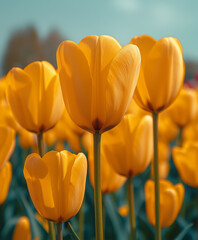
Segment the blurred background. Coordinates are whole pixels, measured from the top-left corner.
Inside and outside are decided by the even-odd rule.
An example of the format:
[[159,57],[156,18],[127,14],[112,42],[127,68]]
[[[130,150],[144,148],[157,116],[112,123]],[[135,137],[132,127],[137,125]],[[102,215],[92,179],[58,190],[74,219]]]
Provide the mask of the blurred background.
[[64,40],[71,40],[78,42],[87,35],[94,34],[100,35],[105,34],[112,35],[123,45],[128,43],[132,37],[143,34],[147,34],[157,39],[167,36],[173,36],[178,38],[182,43],[186,67],[186,79],[190,79],[197,78],[198,66],[198,16],[197,12],[198,6],[198,1],[194,0],[166,0],[162,1],[156,0],[102,0],[98,1],[94,0],[36,0],[32,1],[20,0],[0,0],[0,20],[1,24],[0,45],[0,76],[4,75],[14,66],[24,67],[31,62],[37,60],[48,60],[56,67],[56,49],[60,42]]

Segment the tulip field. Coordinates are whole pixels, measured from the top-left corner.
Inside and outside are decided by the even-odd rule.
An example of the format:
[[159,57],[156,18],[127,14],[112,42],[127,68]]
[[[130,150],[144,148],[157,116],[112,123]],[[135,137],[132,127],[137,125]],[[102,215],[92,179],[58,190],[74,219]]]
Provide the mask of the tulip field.
[[185,80],[185,65],[182,46],[179,40],[173,37],[165,37],[157,40],[148,35],[135,36],[123,47],[114,37],[107,35],[88,35],[78,43],[68,40],[64,41],[58,46],[56,54],[57,69],[48,61],[32,61],[23,68],[15,66],[0,80],[0,202],[0,239],[27,240],[61,240],[66,239],[95,240],[174,240],[198,240],[198,87]]

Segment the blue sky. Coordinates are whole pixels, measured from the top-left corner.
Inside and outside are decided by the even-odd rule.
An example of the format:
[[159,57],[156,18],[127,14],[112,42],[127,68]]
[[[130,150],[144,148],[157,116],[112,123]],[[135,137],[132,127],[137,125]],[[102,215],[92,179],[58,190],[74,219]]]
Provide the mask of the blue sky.
[[123,45],[127,44],[133,36],[144,34],[148,34],[157,39],[167,36],[173,36],[178,38],[182,42],[184,53],[184,57],[189,59],[198,60],[198,0],[106,0],[26,0],[0,0],[0,52],[0,62],[4,53],[7,42],[12,33],[16,31],[32,25],[36,27],[40,35],[44,37],[53,29],[57,29],[65,38],[78,42],[87,35],[94,34],[100,35],[105,34],[112,35]]

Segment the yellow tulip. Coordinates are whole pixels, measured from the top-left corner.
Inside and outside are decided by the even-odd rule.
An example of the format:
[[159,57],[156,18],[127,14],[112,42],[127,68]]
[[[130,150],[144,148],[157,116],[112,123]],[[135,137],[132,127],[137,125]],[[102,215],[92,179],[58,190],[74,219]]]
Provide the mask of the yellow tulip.
[[57,53],[57,61],[64,101],[69,114],[72,120],[80,127],[93,133],[97,132],[101,133],[112,128],[120,122],[126,112],[132,98],[138,79],[141,59],[139,49],[135,46],[130,44],[124,47],[121,46],[113,37],[104,35],[100,36],[91,35],[82,39],[78,45],[71,41],[64,41],[59,47]]
[[179,127],[175,124],[167,113],[166,113],[167,111],[166,110],[159,114],[159,120],[158,129],[159,139],[164,142],[169,143],[175,139],[178,136],[179,132]]
[[64,109],[64,104],[62,96],[58,74],[54,68],[50,63],[44,61],[39,63],[38,61],[30,64],[23,69],[17,68],[13,68],[7,75],[8,84],[7,91],[7,98],[12,110],[14,115],[19,123],[23,127],[27,130],[32,132],[39,133],[43,132],[53,127],[58,121],[61,117]]
[[138,46],[140,50],[141,54],[141,67],[140,74],[138,82],[137,87],[134,94],[134,99],[140,107],[147,111],[156,113],[161,111],[168,107],[176,98],[183,84],[184,76],[184,66],[183,55],[181,46],[179,42],[176,38],[170,37],[166,37],[161,39],[157,41],[151,37],[146,35],[141,36],[133,38],[130,43]]
[[127,177],[133,177],[143,172],[148,166],[151,161],[153,153],[152,128],[152,118],[149,116],[140,117],[132,114],[126,114],[120,124],[108,132],[104,133],[102,141],[103,154],[115,171],[120,174]]
[[25,149],[32,148],[36,148],[37,146],[37,139],[36,134],[33,133],[26,130],[27,129],[21,128],[19,132],[19,143],[22,148],[27,148]]
[[198,187],[198,176],[197,172],[198,168],[198,142],[188,142],[190,143],[186,143],[183,147],[174,147],[173,150],[173,160],[176,167],[179,173],[181,178],[184,182],[190,186],[194,187]]
[[37,220],[43,227],[48,233],[49,231],[49,225],[47,220],[43,218],[40,214],[36,213],[35,212],[35,216]]
[[182,129],[182,138],[183,142],[196,141],[198,141],[198,121],[196,120],[192,122],[186,126]]
[[13,235],[12,240],[31,240],[31,229],[29,219],[27,217],[23,216],[24,217],[20,217],[15,227]]
[[[180,183],[176,185],[174,185],[170,182],[167,180],[160,180],[160,224],[162,228],[168,227],[169,226],[174,222],[178,215],[182,205],[184,197],[184,186]],[[145,185],[145,195],[146,213],[149,221],[151,225],[155,226],[155,194],[154,181],[150,180],[148,180]]]
[[83,200],[85,189],[87,169],[87,161],[85,155],[81,153],[77,155],[71,153],[67,151],[55,152],[57,151],[50,151],[41,158],[39,155],[34,153],[29,155],[26,159],[24,167],[24,176],[27,182],[28,189],[32,200],[35,207],[40,215],[46,219],[51,221],[58,222],[63,222],[67,221],[77,214],[81,206]]
[[119,206],[118,212],[122,217],[126,217],[127,216],[129,212],[129,208],[128,205],[124,205],[120,207]]
[[[101,142],[101,192],[104,194],[112,193],[116,191],[122,187],[126,180],[126,178],[120,175],[113,169],[109,163],[107,158],[111,158],[111,156],[106,155],[103,150],[103,141],[105,138],[105,133],[104,135]],[[93,188],[94,186],[94,165],[93,142],[93,137],[90,133],[89,135],[89,139],[90,143],[88,147],[88,153],[89,169],[89,173],[90,181]]]
[[5,200],[7,197],[8,192],[12,177],[12,166],[10,162],[7,162],[3,168],[1,169],[0,170],[0,204],[2,204]]
[[175,124],[176,124],[180,127],[184,127],[194,119],[197,113],[198,106],[197,101],[197,95],[195,90],[186,87],[184,88],[183,88],[178,96],[174,102],[166,111],[167,113]]
[[6,98],[6,83],[8,82],[5,81],[5,77],[1,77],[3,78],[0,78],[0,101],[7,99]]
[[2,126],[4,125],[0,126],[0,169],[4,167],[6,163],[11,156],[14,150],[15,144],[15,131],[12,129],[6,126]]

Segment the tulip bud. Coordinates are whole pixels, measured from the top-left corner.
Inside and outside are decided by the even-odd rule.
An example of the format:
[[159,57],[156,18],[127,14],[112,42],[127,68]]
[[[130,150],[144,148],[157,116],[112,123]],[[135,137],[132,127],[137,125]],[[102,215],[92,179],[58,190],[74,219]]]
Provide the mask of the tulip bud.
[[20,218],[19,219],[15,227],[13,235],[12,240],[31,240],[31,229],[29,219],[26,217],[24,216]]
[[133,177],[143,172],[148,166],[151,161],[153,153],[153,143],[152,138],[153,134],[152,129],[152,118],[149,116],[140,117],[132,114],[126,114],[120,124],[108,132],[103,134],[102,145],[103,150],[103,154],[115,171],[120,174],[127,177]]
[[[160,224],[162,228],[168,227],[169,226],[174,222],[177,217],[182,205],[184,197],[184,187],[181,183],[176,185],[174,185],[170,182],[166,180],[160,180],[160,195],[159,193],[160,201]],[[145,185],[145,195],[146,213],[149,221],[151,225],[155,226],[155,190],[154,181],[150,180],[148,180]]]
[[176,167],[179,173],[181,178],[184,182],[190,186],[194,187],[198,187],[198,176],[197,172],[198,168],[198,142],[188,142],[190,143],[186,143],[183,147],[174,147],[173,150],[173,160]]
[[158,41],[151,37],[146,35],[135,37],[129,42],[138,46],[140,50],[141,54],[141,66],[140,73],[137,86],[134,95],[134,99],[139,106],[145,110],[152,112],[159,112],[163,110],[169,106],[173,102],[177,96],[183,84],[184,78],[184,65],[182,49],[181,45],[177,39],[172,37],[167,37],[163,38]]
[[77,214],[81,206],[83,200],[85,189],[87,170],[87,161],[85,155],[81,153],[77,155],[71,153],[67,151],[55,152],[57,151],[50,151],[41,158],[38,154],[30,154],[26,159],[24,167],[24,176],[27,182],[28,189],[32,200],[35,207],[40,215],[46,219],[51,221],[58,222],[63,222],[67,221]]
[[30,64],[23,69],[17,68],[12,68],[7,75],[8,84],[7,91],[7,99],[11,107],[13,113],[20,125],[27,130],[32,132],[39,133],[43,132],[55,126],[55,125],[61,117],[63,113],[64,108],[64,104],[62,96],[58,74],[54,68],[50,63],[44,61],[42,62],[37,61]]

